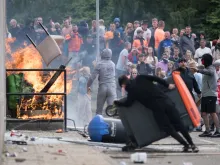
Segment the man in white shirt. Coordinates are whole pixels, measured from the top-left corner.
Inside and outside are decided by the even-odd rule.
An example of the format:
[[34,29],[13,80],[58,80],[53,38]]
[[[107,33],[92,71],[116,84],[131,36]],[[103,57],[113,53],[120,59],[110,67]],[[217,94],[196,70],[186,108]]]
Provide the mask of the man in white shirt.
[[148,25],[147,21],[143,21],[141,27],[139,27],[135,30],[134,35],[134,39],[135,39],[137,35],[137,31],[139,30],[143,30],[144,31],[143,36],[144,39],[149,43],[151,36],[151,31],[148,27]]
[[[116,67],[116,76],[117,78],[121,76],[121,75],[125,75],[127,74],[128,58],[129,51],[131,48],[131,43],[129,42],[125,42],[124,44],[124,48],[120,53]],[[117,91],[117,97],[120,98],[122,97],[122,89],[118,84],[117,82],[117,88],[116,93]]]
[[206,45],[206,40],[205,39],[201,39],[200,42],[200,48],[197,49],[194,56],[195,59],[198,63],[198,65],[202,65],[201,60],[202,56],[205,54],[212,54],[211,49],[207,47],[205,47]]
[[124,47],[124,48],[120,53],[116,67],[116,72],[118,77],[124,74],[126,74],[127,69],[126,71],[126,69],[128,61],[128,56],[129,52],[128,52],[131,48],[131,44],[130,42],[125,42]]

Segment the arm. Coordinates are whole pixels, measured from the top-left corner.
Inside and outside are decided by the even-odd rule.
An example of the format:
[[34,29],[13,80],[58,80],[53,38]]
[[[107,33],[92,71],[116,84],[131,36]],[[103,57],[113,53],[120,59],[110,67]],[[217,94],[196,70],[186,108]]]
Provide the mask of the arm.
[[169,87],[169,83],[168,85],[167,81],[165,81],[165,80],[160,78],[156,76],[147,75],[143,75],[145,78],[146,79],[153,82],[153,81],[163,85],[168,88]]
[[132,106],[133,102],[135,101],[134,94],[132,92],[128,92],[128,94],[126,100],[121,102],[122,101],[114,101],[114,104],[117,106],[121,106],[128,107]]
[[210,76],[213,76],[214,75],[214,71],[212,69],[208,69],[204,68],[206,69],[199,69],[198,72],[199,73]]
[[99,70],[99,64],[97,64],[93,72],[88,81],[87,86],[88,87],[90,87],[95,79],[99,73],[100,68]]

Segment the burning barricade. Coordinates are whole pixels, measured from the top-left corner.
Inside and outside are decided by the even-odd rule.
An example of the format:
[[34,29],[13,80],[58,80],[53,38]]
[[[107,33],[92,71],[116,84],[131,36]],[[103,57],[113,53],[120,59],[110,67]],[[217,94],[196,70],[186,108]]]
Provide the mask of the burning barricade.
[[[8,57],[6,62],[7,76],[7,93],[9,93],[7,97],[8,110],[7,115],[9,115],[13,118],[26,119],[63,119],[64,115],[62,108],[64,103],[63,95],[59,95],[59,93],[64,93],[68,94],[71,90],[72,86],[72,80],[66,80],[65,73],[64,75],[65,66],[61,65],[59,69],[55,69],[55,72],[49,69],[48,70],[43,68],[43,63],[42,56],[36,48],[35,45],[30,45],[20,49],[12,53],[10,49],[10,44],[15,40],[13,39],[6,41],[6,48]],[[37,95],[29,94],[27,93],[36,93]],[[10,95],[10,93],[16,93],[15,95]],[[49,93],[54,93],[56,94],[49,95]],[[69,71],[67,68],[67,72]],[[74,73],[73,71],[70,73]]]

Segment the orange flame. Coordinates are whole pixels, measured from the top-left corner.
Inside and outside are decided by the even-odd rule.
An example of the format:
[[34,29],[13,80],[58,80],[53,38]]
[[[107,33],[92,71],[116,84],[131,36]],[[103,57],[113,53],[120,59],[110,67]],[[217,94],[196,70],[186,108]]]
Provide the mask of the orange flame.
[[[6,48],[7,52],[11,54],[11,58],[6,61],[6,68],[9,69],[43,69],[43,62],[41,56],[34,46],[31,45],[24,48],[20,49],[13,53],[11,53],[10,46],[10,43],[15,39],[11,40],[10,39],[6,41]],[[53,75],[56,72],[51,72],[45,76],[43,72],[41,71],[25,71],[23,72],[24,76],[24,79],[33,86],[35,92],[39,92],[43,88]],[[41,107],[41,110],[52,110],[48,105],[48,102],[60,102],[61,106],[60,105],[58,110],[57,107],[53,107],[53,116],[51,113],[45,115],[31,116],[31,117],[26,115],[20,116],[22,119],[33,118],[49,119],[54,118],[63,118],[63,113],[55,113],[61,110],[62,104],[63,96],[61,96],[53,95],[49,96],[48,95],[44,97],[44,102]],[[62,73],[56,81],[51,87],[48,92],[51,93],[63,93],[64,91],[64,73]],[[40,96],[36,96],[32,99],[21,103],[21,105],[16,109],[20,111],[21,109],[25,110],[29,109],[35,110],[36,105],[35,104],[36,99]],[[67,94],[70,93],[72,86],[72,80],[67,80],[66,89],[67,87]],[[21,73],[19,72],[21,71],[17,72],[13,71],[15,72],[7,72],[7,75]],[[74,74],[76,72],[68,70],[67,69],[67,74],[71,72]]]
[[8,54],[11,54],[11,48],[10,44],[14,42],[16,39],[17,38],[7,38],[5,44],[6,42],[5,46],[7,55]]

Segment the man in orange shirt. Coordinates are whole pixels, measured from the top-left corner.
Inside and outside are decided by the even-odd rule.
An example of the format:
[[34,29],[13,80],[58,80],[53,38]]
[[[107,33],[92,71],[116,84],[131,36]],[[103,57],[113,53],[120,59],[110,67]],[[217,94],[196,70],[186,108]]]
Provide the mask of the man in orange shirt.
[[133,48],[140,50],[140,54],[141,53],[145,54],[145,48],[146,50],[148,46],[148,42],[143,38],[143,35],[144,31],[140,29],[138,31],[137,29],[137,34],[136,39],[134,39],[132,47]]
[[73,25],[72,28],[73,31],[71,32],[71,36],[68,47],[69,53],[69,57],[72,57],[71,63],[69,63],[73,65],[70,65],[74,68],[76,67],[75,65],[77,64],[78,60],[79,56],[78,58],[78,53],[82,44],[83,44],[83,40],[82,36],[78,33],[78,29],[77,25]]
[[158,27],[155,31],[154,38],[155,36],[155,48],[156,54],[158,49],[158,48],[161,41],[165,39],[165,34],[164,30],[165,26],[165,22],[161,20],[158,22]]

